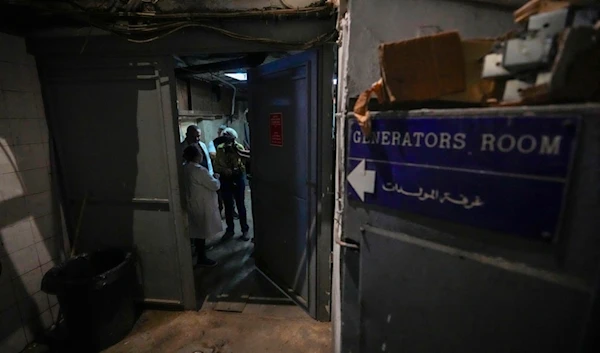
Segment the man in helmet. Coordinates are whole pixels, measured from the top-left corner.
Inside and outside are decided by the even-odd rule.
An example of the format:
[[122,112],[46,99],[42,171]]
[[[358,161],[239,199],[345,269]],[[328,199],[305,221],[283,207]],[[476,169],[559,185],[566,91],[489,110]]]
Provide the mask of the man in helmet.
[[[224,136],[223,132],[227,129],[227,125],[220,125],[217,132],[217,137],[213,140],[208,143],[208,151],[212,160],[214,161],[216,157],[217,152],[216,147],[225,142],[226,142],[232,138],[229,136]],[[224,206],[220,189],[217,193],[218,195],[218,199],[219,211],[222,215]],[[234,208],[233,214],[235,219],[240,218]]]
[[242,235],[240,239],[246,241],[250,240],[248,233],[249,227],[247,223],[247,214],[245,204],[245,160],[250,157],[250,151],[245,149],[244,146],[236,141],[238,134],[233,128],[226,128],[222,135],[228,139],[216,146],[215,171],[220,174],[221,186],[221,193],[225,209],[225,216],[227,227],[225,237],[230,237],[234,236],[234,203],[237,208]]

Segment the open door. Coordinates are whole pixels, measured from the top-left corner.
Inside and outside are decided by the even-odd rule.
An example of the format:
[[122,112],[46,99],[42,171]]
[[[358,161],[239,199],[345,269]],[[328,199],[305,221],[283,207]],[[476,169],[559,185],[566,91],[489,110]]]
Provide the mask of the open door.
[[252,160],[252,178],[251,183],[255,241],[255,257],[257,268],[278,287],[317,320],[329,321],[331,282],[330,257],[332,242],[333,196],[333,178],[332,103],[333,51],[329,48],[321,48],[294,55],[250,70],[248,80],[250,96],[249,108]]

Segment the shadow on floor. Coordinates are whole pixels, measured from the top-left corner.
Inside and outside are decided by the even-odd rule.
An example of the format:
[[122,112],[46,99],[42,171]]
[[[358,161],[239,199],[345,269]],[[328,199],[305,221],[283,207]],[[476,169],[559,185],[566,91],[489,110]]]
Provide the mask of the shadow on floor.
[[[257,270],[252,255],[254,244],[249,241],[241,241],[238,234],[233,239],[223,240],[218,238],[208,242],[209,247],[208,256],[220,262],[215,268],[196,268],[194,272],[198,306],[201,312],[178,312],[147,310],[141,316],[132,332],[119,343],[107,349],[103,353],[141,353],[162,352],[185,353],[250,353],[275,352],[298,353],[321,353],[332,352],[331,325],[315,321],[296,305]],[[250,215],[248,222],[252,228],[252,219]],[[249,236],[253,236],[251,229]],[[57,351],[63,353],[68,351]]]
[[218,267],[207,269],[196,269],[195,271],[198,306],[203,311],[212,310],[241,313],[253,312],[271,316],[306,318],[309,317],[280,291],[256,269],[252,256],[253,246],[251,242],[244,242],[234,239],[214,247],[208,255],[219,262]]
[[[208,256],[220,263],[215,268],[198,268],[194,271],[197,301],[199,312],[183,312],[145,311],[131,334],[120,343],[108,349],[103,353],[139,353],[162,352],[185,353],[252,353],[275,352],[298,353],[327,353],[332,351],[331,332],[331,324],[315,321],[281,292],[256,269],[252,254],[254,247],[252,242],[239,241],[239,233],[234,239],[224,240],[218,239],[207,242],[209,247]],[[249,192],[246,199],[251,230],[249,235],[253,237]]]
[[[276,309],[267,308],[272,305],[283,306],[288,306],[290,310],[296,316],[306,316],[302,310],[296,307],[294,303],[280,291],[256,269],[252,253],[255,245],[250,241],[246,242],[239,240],[239,233],[232,239],[225,239],[221,237],[208,242],[208,256],[220,263],[215,268],[198,268],[194,270],[196,289],[197,307],[203,310],[211,310],[235,312],[243,312],[247,310],[270,312]],[[250,191],[246,192],[246,205],[250,230],[249,235],[253,238],[253,222]],[[283,307],[276,310],[279,314],[284,312]]]
[[260,353],[271,352],[300,353],[331,353],[331,325],[307,319],[297,319],[249,314],[235,314],[211,310],[198,312],[181,312],[149,311],[145,312],[134,331],[120,343],[108,349],[103,353],[139,353],[162,352],[185,353]]

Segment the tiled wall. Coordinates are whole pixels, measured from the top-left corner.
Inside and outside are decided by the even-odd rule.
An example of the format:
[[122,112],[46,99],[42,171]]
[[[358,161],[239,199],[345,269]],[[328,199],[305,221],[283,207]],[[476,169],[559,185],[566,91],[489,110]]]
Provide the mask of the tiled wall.
[[34,58],[26,53],[24,39],[0,33],[0,260],[3,269],[0,275],[0,352],[5,353],[19,352],[37,335],[52,324],[58,314],[57,298],[45,294],[40,290],[42,275],[59,260],[60,239],[55,229],[49,165],[48,129],[46,125],[39,81]]

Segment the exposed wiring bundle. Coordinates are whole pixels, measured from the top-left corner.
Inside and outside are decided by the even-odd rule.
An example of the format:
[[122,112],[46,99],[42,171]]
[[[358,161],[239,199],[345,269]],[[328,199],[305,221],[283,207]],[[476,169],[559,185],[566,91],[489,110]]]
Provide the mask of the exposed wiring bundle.
[[[274,21],[294,19],[331,18],[335,15],[336,9],[330,4],[321,2],[313,6],[302,8],[293,8],[286,2],[282,0],[283,8],[273,8],[257,10],[233,11],[212,11],[177,13],[169,13],[149,11],[147,6],[156,6],[160,0],[130,0],[125,4],[121,1],[114,0],[94,1],[52,0],[31,0],[26,3],[39,17],[60,16],[74,21],[80,24],[101,29],[125,38],[130,42],[139,43],[146,43],[154,41],[187,28],[199,28],[217,33],[235,39],[277,46],[283,49],[306,49],[322,43],[335,41],[338,33],[334,30],[320,35],[308,42],[299,43],[258,37],[230,30],[226,24],[244,20],[263,20]],[[12,3],[20,4],[18,0]]]

